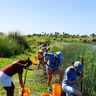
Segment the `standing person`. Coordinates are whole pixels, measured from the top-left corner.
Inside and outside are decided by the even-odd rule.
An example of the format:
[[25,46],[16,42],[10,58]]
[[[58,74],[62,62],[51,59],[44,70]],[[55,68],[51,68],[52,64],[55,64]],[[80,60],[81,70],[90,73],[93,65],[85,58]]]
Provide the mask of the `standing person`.
[[22,79],[23,69],[26,69],[27,68],[32,64],[30,59],[29,58],[25,60],[24,60],[21,59],[17,60],[14,62],[10,64],[4,68],[0,70],[0,83],[6,91],[7,92],[7,96],[14,96],[14,91],[15,87],[11,78],[15,73],[18,73],[19,81],[21,88],[24,88],[23,80]]
[[[75,61],[77,62],[72,63],[72,65],[65,70],[64,79],[62,83],[62,89],[66,94],[66,96],[72,96],[76,95],[77,96],[83,96],[81,91],[76,88],[75,87],[75,83],[79,82],[77,81],[78,73],[81,74],[80,77],[82,75],[83,71],[83,67],[80,61]],[[74,95],[73,95],[73,94],[74,94]]]
[[38,49],[41,50],[45,51],[43,52],[48,52],[50,49],[49,44],[50,43],[46,42],[41,44],[40,45]]
[[[38,62],[37,69],[39,69],[41,65],[42,67],[43,65],[44,73],[45,71],[45,64],[42,63],[43,60],[44,62],[44,53],[45,55],[47,51],[48,52],[50,49],[49,43],[47,42],[40,44],[40,46],[39,46],[37,54],[38,54]],[[47,73],[45,73],[45,74],[46,74]]]
[[42,65],[44,67],[45,66],[44,61],[44,51],[40,49],[39,48],[37,55],[38,53],[38,62],[37,69],[39,70]]
[[46,65],[46,69],[48,74],[48,90],[50,93],[51,89],[50,85],[51,86],[52,75],[57,74],[61,75],[60,76],[59,78],[60,82],[61,83],[63,79],[63,74],[61,70],[59,69],[59,65],[61,61],[62,57],[62,53],[63,52],[59,51],[55,53],[46,53],[44,58],[46,59],[44,61]]

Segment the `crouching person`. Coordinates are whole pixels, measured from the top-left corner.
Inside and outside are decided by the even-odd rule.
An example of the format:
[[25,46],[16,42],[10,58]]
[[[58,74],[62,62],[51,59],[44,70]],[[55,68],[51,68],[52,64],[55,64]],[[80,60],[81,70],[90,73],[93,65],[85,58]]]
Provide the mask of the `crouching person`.
[[4,68],[0,70],[0,83],[5,90],[6,90],[7,94],[6,96],[14,96],[14,91],[15,87],[11,78],[15,73],[18,73],[19,81],[22,89],[23,88],[24,88],[23,80],[22,79],[23,69],[24,69],[28,68],[31,64],[31,60],[29,58],[25,60],[20,59],[18,60],[17,60],[14,62],[10,64]]
[[64,79],[62,83],[62,89],[66,94],[66,96],[75,96],[73,95],[78,96],[83,96],[81,91],[79,89],[75,88],[74,84],[75,86],[75,83],[79,82],[77,81],[78,73],[82,74],[80,73],[83,73],[83,69],[82,64],[78,61],[77,61],[75,62],[69,67],[65,70]]

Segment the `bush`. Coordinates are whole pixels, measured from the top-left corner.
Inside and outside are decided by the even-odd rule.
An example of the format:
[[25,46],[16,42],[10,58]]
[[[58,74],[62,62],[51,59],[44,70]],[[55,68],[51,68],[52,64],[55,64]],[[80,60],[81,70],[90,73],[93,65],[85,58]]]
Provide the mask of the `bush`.
[[9,33],[8,38],[12,39],[14,43],[18,43],[16,44],[20,45],[25,49],[30,49],[30,48],[27,42],[24,38],[24,36],[21,36],[19,32],[12,32],[14,33]]
[[8,38],[4,37],[5,38],[0,38],[0,57],[7,57],[15,55],[14,54],[14,49],[13,51],[15,44],[11,41],[13,40],[8,40]]
[[96,42],[96,39],[92,39],[92,42]]
[[20,33],[14,32],[16,33],[10,33],[7,37],[6,35],[2,36],[0,36],[1,37],[0,40],[0,57],[8,57],[19,54],[26,52],[25,51],[30,49],[30,48],[27,42],[24,38],[24,37],[19,34]]

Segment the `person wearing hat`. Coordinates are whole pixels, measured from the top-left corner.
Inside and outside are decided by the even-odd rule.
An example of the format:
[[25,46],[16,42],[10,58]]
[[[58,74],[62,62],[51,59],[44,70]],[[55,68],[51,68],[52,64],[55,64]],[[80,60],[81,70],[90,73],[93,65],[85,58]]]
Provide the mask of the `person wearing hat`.
[[44,54],[45,52],[43,50],[39,49],[37,55],[38,53],[38,62],[37,69],[39,70],[42,65],[44,67],[45,63],[44,65]]
[[14,96],[14,91],[15,87],[11,78],[11,77],[17,73],[18,73],[19,81],[22,89],[23,88],[24,88],[23,80],[22,79],[23,69],[25,69],[29,67],[32,63],[30,59],[29,58],[24,60],[22,59],[16,60],[16,61],[8,65],[4,68],[0,70],[0,83],[2,86],[6,91],[7,95],[5,96]]
[[51,81],[53,73],[54,74],[59,74],[60,76],[59,80],[60,80],[61,83],[63,79],[63,74],[61,70],[59,69],[59,65],[61,61],[62,57],[62,52],[60,51],[53,53],[47,53],[49,52],[45,53],[44,58],[44,64],[46,64],[46,69],[48,76],[48,90],[50,93],[51,90],[51,86],[50,88],[51,85]]
[[79,76],[82,76],[80,74],[84,73],[83,72],[83,67],[80,61],[75,61],[77,62],[73,62],[72,65],[65,70],[64,79],[62,83],[62,89],[66,94],[66,96],[73,96],[73,94],[77,96],[83,96],[81,91],[76,88],[75,89],[75,85],[78,81],[77,80],[78,74],[79,72]]
[[40,44],[39,48],[37,49],[39,50],[43,50],[44,52],[48,52],[50,49],[49,43],[47,42]]

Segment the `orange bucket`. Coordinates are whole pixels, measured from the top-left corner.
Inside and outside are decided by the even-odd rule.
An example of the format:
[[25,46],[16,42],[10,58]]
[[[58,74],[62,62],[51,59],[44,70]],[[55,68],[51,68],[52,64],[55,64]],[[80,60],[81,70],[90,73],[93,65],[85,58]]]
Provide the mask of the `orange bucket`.
[[30,95],[30,90],[28,88],[24,88],[24,90],[24,92],[21,91],[23,91],[23,89],[20,89],[19,94],[19,96],[22,96],[22,93],[23,93],[23,96],[31,96]]
[[53,96],[61,96],[61,84],[53,84],[52,86],[53,92]]
[[39,96],[53,96],[51,94],[47,93],[43,93]]

